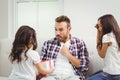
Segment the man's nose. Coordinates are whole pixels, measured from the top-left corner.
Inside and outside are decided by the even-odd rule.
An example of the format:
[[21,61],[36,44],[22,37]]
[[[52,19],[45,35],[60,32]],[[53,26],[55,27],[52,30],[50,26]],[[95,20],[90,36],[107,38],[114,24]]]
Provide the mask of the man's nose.
[[60,31],[56,31],[56,35],[59,35],[60,33]]

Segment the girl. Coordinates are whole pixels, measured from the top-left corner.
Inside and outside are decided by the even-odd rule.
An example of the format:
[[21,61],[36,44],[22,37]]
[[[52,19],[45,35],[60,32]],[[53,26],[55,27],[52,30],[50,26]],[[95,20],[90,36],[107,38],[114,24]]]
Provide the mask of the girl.
[[104,15],[99,18],[97,22],[96,29],[97,27],[97,50],[100,57],[103,58],[104,62],[104,66],[102,71],[98,72],[87,79],[88,80],[120,80],[120,29],[117,22],[114,17],[110,14],[106,14],[108,15]]
[[48,74],[53,72],[53,68],[52,68],[49,70],[44,69],[40,63],[40,57],[38,53],[38,52],[35,51],[35,50],[37,47],[36,34],[34,29],[28,26],[24,25],[25,26],[21,26],[18,30],[15,36],[15,41],[14,39],[13,46],[11,52],[9,56],[10,60],[11,61],[13,65],[13,69],[9,77],[9,80],[36,80],[36,72],[35,67],[37,68],[38,74],[39,75],[40,73],[44,74]]

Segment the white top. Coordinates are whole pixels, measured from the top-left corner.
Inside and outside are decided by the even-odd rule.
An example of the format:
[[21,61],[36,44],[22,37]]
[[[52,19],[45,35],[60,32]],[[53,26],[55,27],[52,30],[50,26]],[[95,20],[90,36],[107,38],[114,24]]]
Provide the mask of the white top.
[[[75,75],[74,72],[72,65],[70,64],[68,59],[60,53],[60,50],[57,56],[57,59],[55,65],[55,69],[53,73],[51,74],[54,75],[64,75],[71,76]],[[61,43],[61,49],[63,45],[67,46],[69,49],[70,43],[70,41],[65,42],[67,43]]]
[[13,68],[12,72],[9,77],[9,80],[36,80],[36,72],[34,64],[36,64],[40,62],[40,57],[38,53],[38,52],[35,51],[31,49],[29,49],[26,54],[28,57],[27,61],[26,59],[25,61],[24,53],[22,53],[22,59],[21,63],[18,64],[16,61],[13,63]]
[[108,73],[111,74],[115,75],[120,74],[120,51],[118,51],[118,46],[116,40],[116,39],[113,33],[111,31],[111,33],[104,35],[102,40],[104,44],[105,43],[108,42],[112,42],[112,45],[110,46],[108,46],[108,48],[106,52],[106,57],[105,55],[104,62],[105,62],[104,65],[105,65],[103,69],[103,71]]

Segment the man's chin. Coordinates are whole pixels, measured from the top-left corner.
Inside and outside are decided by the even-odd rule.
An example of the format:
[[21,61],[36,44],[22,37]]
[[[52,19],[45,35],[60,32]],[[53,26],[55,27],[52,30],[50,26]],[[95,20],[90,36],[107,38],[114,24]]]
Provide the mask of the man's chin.
[[56,39],[60,42],[63,40],[60,39]]
[[65,41],[60,38],[58,38],[56,39],[60,42],[64,42]]
[[62,42],[62,40],[58,38],[56,39],[60,42]]
[[59,41],[64,43],[66,41],[62,40],[59,40]]
[[61,41],[61,39],[57,37],[55,38],[59,41]]

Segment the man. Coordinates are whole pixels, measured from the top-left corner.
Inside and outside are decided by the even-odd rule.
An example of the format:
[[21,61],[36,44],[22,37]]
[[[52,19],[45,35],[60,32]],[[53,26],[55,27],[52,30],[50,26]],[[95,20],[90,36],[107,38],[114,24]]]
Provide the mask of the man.
[[85,78],[84,74],[88,69],[89,60],[88,59],[88,52],[85,44],[84,41],[77,39],[79,38],[73,37],[72,37],[70,33],[71,29],[70,19],[66,16],[63,15],[58,17],[54,20],[56,21],[55,24],[55,31],[56,37],[50,40],[44,42],[42,49],[41,58],[43,60],[51,60],[51,58],[54,62],[55,69],[54,69],[53,73],[48,75],[47,77],[44,77],[40,80],[84,80]]

